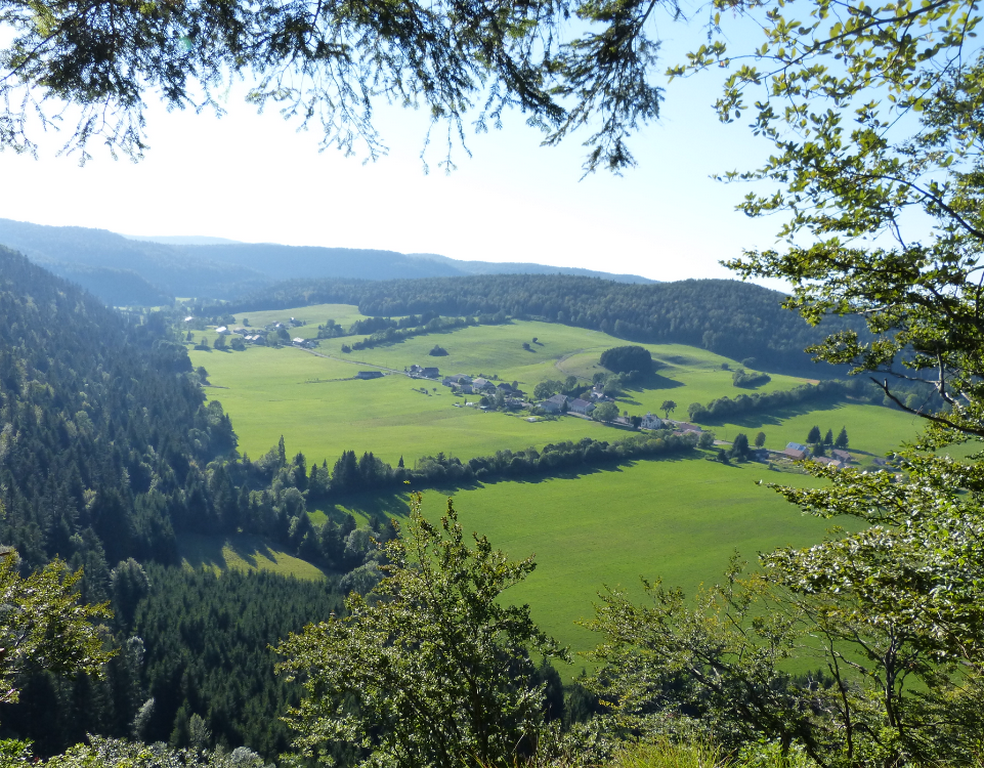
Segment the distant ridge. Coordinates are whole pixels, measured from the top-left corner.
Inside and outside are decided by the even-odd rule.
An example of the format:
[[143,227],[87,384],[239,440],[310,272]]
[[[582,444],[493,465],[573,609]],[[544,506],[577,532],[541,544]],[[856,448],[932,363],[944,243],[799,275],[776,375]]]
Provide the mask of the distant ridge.
[[146,242],[151,242],[169,245],[212,245],[237,244],[243,242],[225,238],[206,236],[141,236],[121,234],[125,239]]
[[466,262],[434,254],[407,254],[384,250],[253,244],[205,236],[128,237],[100,229],[46,226],[0,218],[0,243],[19,251],[52,272],[78,283],[109,305],[151,305],[163,303],[176,296],[228,300],[263,289],[286,280],[335,278],[373,280],[468,276],[482,274],[563,274],[596,277],[623,283],[656,283],[641,276],[611,274],[599,271],[524,263]]

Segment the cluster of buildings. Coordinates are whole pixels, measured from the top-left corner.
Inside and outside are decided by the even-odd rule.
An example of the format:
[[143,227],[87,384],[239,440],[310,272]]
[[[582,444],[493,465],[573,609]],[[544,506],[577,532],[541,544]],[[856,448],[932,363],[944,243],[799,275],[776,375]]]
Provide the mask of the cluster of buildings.
[[815,462],[835,467],[839,469],[849,467],[854,461],[854,457],[847,451],[840,449],[834,449],[830,451],[831,456],[812,456],[812,451],[810,447],[799,443],[789,442],[781,454],[795,460],[801,460],[810,459]]
[[[216,333],[220,335],[228,335],[233,334],[241,336],[248,344],[267,345],[270,334],[275,334],[282,337],[281,331],[285,331],[288,335],[292,329],[304,325],[303,322],[291,317],[289,321],[270,324],[262,328],[253,328],[246,326],[237,326],[230,328],[224,325],[216,328]],[[305,348],[312,348],[317,346],[317,340],[298,337],[292,337],[289,342],[294,346]],[[194,318],[186,318],[186,321]]]

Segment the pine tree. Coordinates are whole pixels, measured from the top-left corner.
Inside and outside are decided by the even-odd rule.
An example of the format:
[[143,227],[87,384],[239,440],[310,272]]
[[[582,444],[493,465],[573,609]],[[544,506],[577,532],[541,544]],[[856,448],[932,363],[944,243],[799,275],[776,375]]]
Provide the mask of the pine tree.
[[821,442],[821,434],[820,430],[818,426],[814,426],[810,431],[807,438],[807,444],[815,444]]
[[846,427],[842,427],[839,433],[834,442],[834,447],[840,449],[847,449],[849,442]]

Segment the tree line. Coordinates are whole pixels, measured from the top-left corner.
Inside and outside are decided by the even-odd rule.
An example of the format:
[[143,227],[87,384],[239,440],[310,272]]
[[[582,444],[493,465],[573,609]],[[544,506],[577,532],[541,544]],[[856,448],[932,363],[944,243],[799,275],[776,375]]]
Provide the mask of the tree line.
[[[379,281],[339,280],[295,280],[246,296],[227,305],[203,306],[195,310],[207,316],[250,310],[287,308],[319,303],[345,303],[358,305],[360,312],[368,316],[393,317],[433,312],[450,317],[476,316],[481,323],[502,321],[507,317],[548,321],[605,332],[635,342],[688,344],[739,359],[754,357],[763,368],[801,371],[810,364],[802,349],[819,342],[823,335],[800,318],[781,309],[783,294],[750,284],[723,280],[688,280],[671,283],[625,284],[594,278],[560,275],[488,275],[480,276]],[[830,319],[831,324],[845,328],[861,327],[851,320]]]

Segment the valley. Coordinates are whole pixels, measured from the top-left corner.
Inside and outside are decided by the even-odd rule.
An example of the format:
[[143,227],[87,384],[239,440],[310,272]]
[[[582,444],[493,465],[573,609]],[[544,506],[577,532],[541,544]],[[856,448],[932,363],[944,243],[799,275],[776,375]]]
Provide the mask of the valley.
[[[208,343],[207,351],[187,343],[193,365],[209,371],[208,399],[219,401],[235,426],[241,451],[256,459],[271,450],[283,434],[288,454],[302,452],[310,463],[332,465],[342,451],[369,452],[393,466],[442,453],[465,462],[476,457],[586,438],[602,441],[623,440],[631,430],[570,415],[529,419],[529,411],[489,412],[462,406],[478,397],[457,395],[439,382],[410,377],[400,372],[414,364],[439,366],[441,376],[462,372],[516,383],[528,393],[544,380],[575,376],[586,385],[600,371],[600,353],[624,342],[602,333],[540,321],[514,321],[417,336],[389,345],[343,352],[353,336],[321,340],[316,348],[250,346],[239,352],[215,350],[215,328],[194,333],[196,344]],[[422,487],[426,513],[439,518],[446,495],[453,497],[464,524],[516,558],[536,553],[538,569],[514,596],[531,604],[534,617],[545,630],[577,651],[587,650],[595,640],[574,622],[588,618],[603,583],[638,591],[640,575],[691,591],[718,578],[735,549],[748,559],[782,545],[804,546],[821,539],[829,523],[804,515],[758,482],[817,483],[777,458],[775,472],[764,462],[723,465],[712,460],[715,450],[696,450],[692,456],[633,461],[554,476]],[[788,442],[804,442],[812,426],[849,431],[851,454],[865,467],[919,432],[916,420],[898,410],[841,399],[750,413],[735,420],[700,424],[727,445],[740,431],[751,438],[764,431],[766,448],[781,452]],[[671,418],[686,421],[688,404],[742,393],[731,381],[741,362],[686,345],[645,344],[656,364],[656,375],[644,383],[628,386],[615,403],[630,415],[659,414],[662,402],[671,399],[678,404]],[[315,523],[347,513],[363,524],[380,514],[400,519],[410,509],[408,492],[356,494],[310,513]],[[307,323],[290,331],[299,338],[314,338],[319,323],[364,320],[355,306],[331,305],[238,314],[253,328],[294,318]],[[756,392],[786,391],[807,383],[806,379],[776,374]],[[354,380],[354,372],[368,368],[386,373],[380,379]],[[437,343],[448,352],[442,357],[427,355]]]

